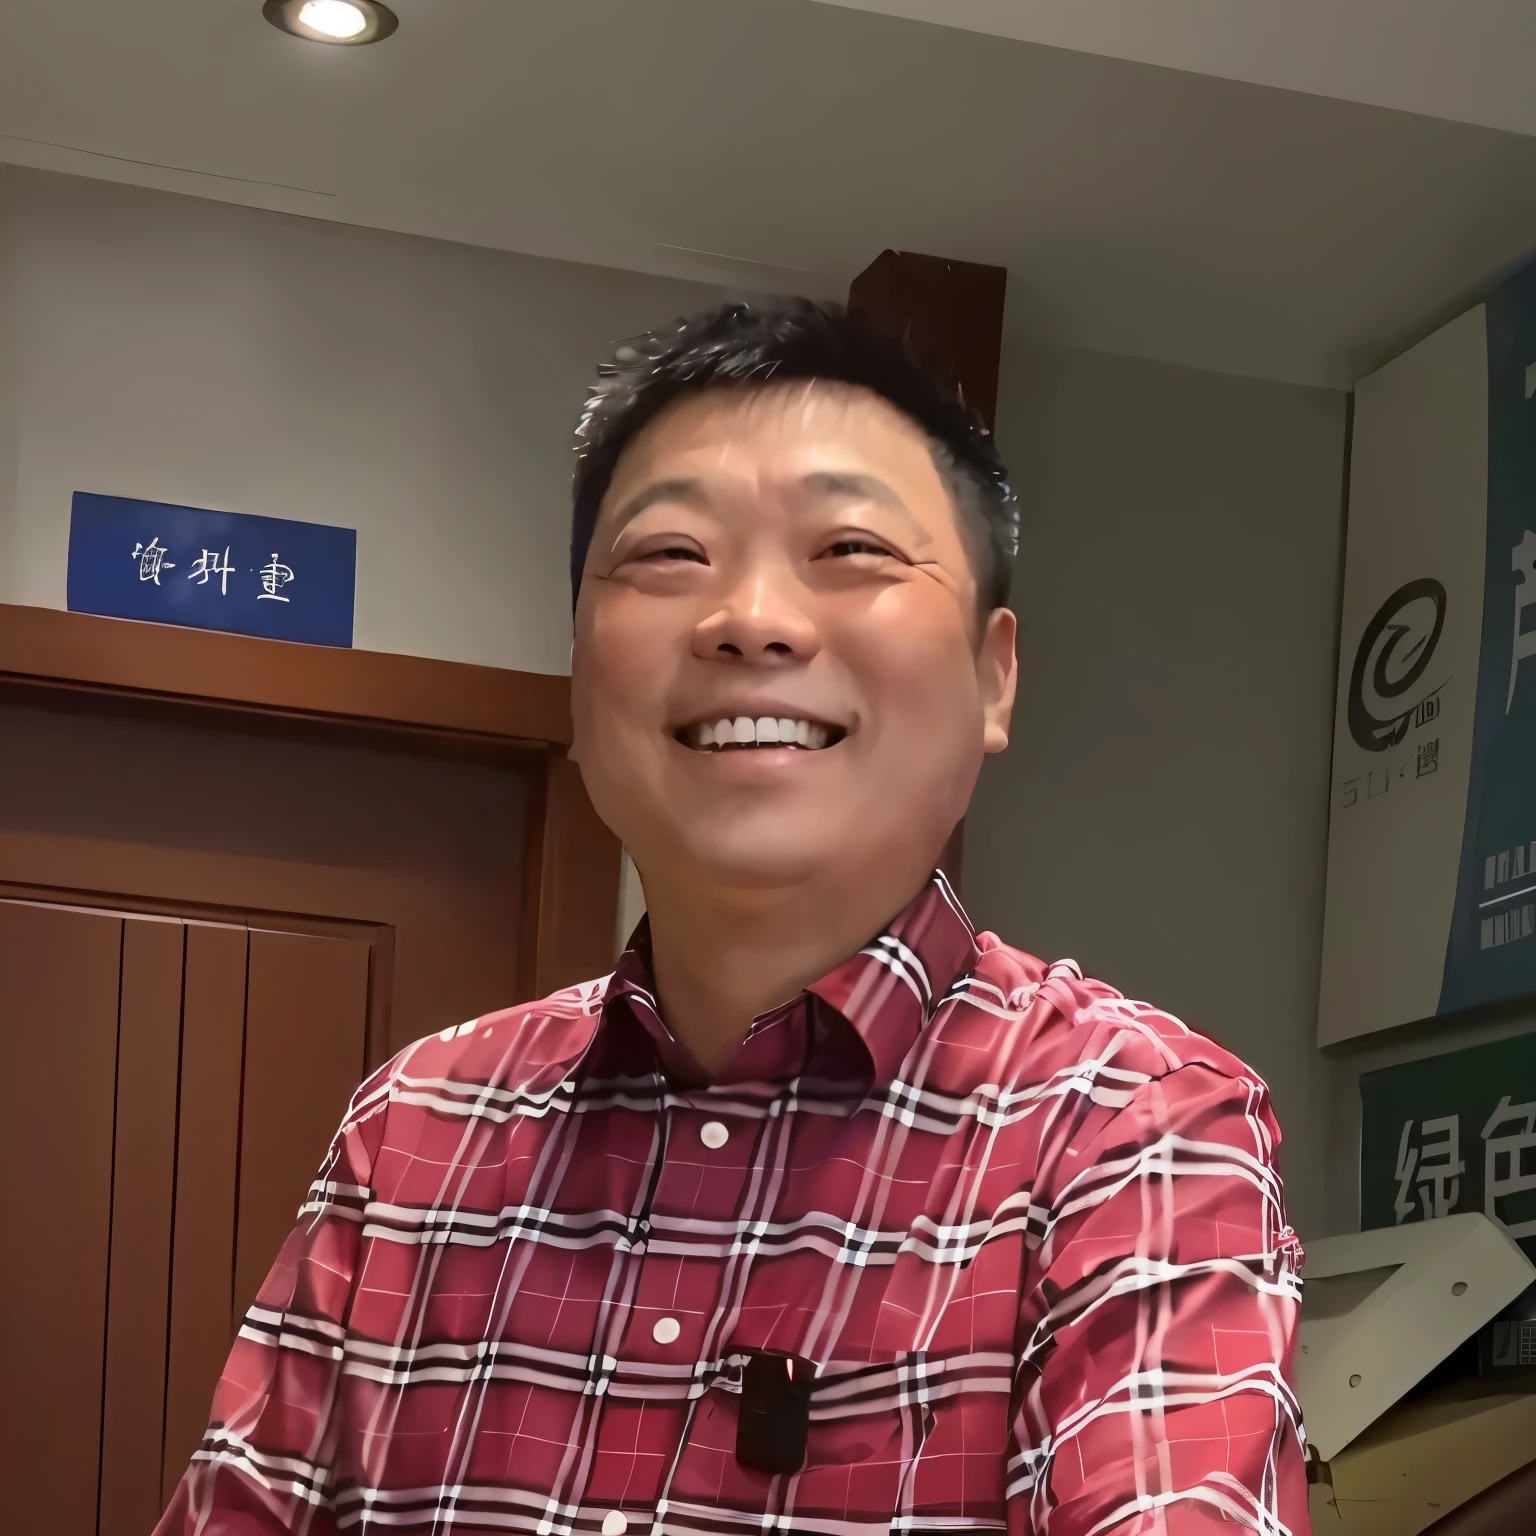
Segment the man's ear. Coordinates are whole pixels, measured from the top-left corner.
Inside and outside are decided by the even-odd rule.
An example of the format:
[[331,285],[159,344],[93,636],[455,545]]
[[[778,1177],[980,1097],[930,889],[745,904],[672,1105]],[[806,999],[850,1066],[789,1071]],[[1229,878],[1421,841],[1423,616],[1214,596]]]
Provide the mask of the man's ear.
[[1018,621],[1010,608],[997,608],[988,616],[977,654],[978,681],[983,709],[984,749],[988,754],[1000,752],[1007,747],[1017,679],[1016,635]]

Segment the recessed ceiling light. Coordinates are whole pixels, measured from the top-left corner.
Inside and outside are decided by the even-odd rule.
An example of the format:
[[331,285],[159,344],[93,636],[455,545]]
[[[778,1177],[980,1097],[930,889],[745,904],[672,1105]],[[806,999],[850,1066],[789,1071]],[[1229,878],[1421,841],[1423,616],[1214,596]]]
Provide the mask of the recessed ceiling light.
[[391,35],[398,27],[398,20],[392,11],[376,0],[265,0],[263,15],[270,23],[302,39],[331,44],[356,45],[378,41]]

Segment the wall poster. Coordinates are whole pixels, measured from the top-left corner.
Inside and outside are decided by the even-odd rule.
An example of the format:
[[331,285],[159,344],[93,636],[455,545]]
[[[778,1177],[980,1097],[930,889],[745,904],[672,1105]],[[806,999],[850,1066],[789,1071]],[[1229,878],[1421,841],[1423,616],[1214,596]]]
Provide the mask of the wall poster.
[[1536,992],[1536,266],[1357,386],[1333,763],[1319,1042],[1323,1044]]
[[1480,1210],[1502,1225],[1536,1261],[1536,1037],[1535,1033],[1367,1073],[1361,1077],[1361,1226],[1368,1229]]

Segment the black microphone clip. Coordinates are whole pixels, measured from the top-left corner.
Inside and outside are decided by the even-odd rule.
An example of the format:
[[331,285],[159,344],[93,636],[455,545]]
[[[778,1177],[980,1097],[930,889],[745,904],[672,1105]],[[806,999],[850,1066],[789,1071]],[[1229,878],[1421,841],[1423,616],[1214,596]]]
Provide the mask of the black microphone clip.
[[750,1352],[743,1370],[735,1454],[738,1464],[772,1474],[792,1474],[804,1466],[807,1448],[810,1388],[816,1369],[810,1361],[774,1350]]

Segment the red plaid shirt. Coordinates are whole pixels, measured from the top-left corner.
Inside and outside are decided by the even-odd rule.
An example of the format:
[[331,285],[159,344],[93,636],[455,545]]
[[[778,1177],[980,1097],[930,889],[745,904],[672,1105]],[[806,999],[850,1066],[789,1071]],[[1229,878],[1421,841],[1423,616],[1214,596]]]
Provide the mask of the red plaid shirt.
[[[411,1046],[359,1089],[287,1244],[241,1329],[214,1402],[213,1420],[159,1532],[502,1531],[555,1536],[730,1536],[773,1530],[845,1536],[900,1532],[1185,1533],[1231,1524],[1274,1536],[1308,1531],[1300,1417],[1287,1374],[1299,1298],[1298,1249],[1284,1219],[1268,1090],[1242,1063],[1164,1014],[974,932],[940,875],[884,934],[797,999],[762,1017],[719,1079],[702,1083],[656,1015],[643,927],[612,977],[472,1022]],[[781,1350],[814,1363],[804,1470],[775,1476],[737,1463],[735,1435],[744,1359],[753,1350]]]

